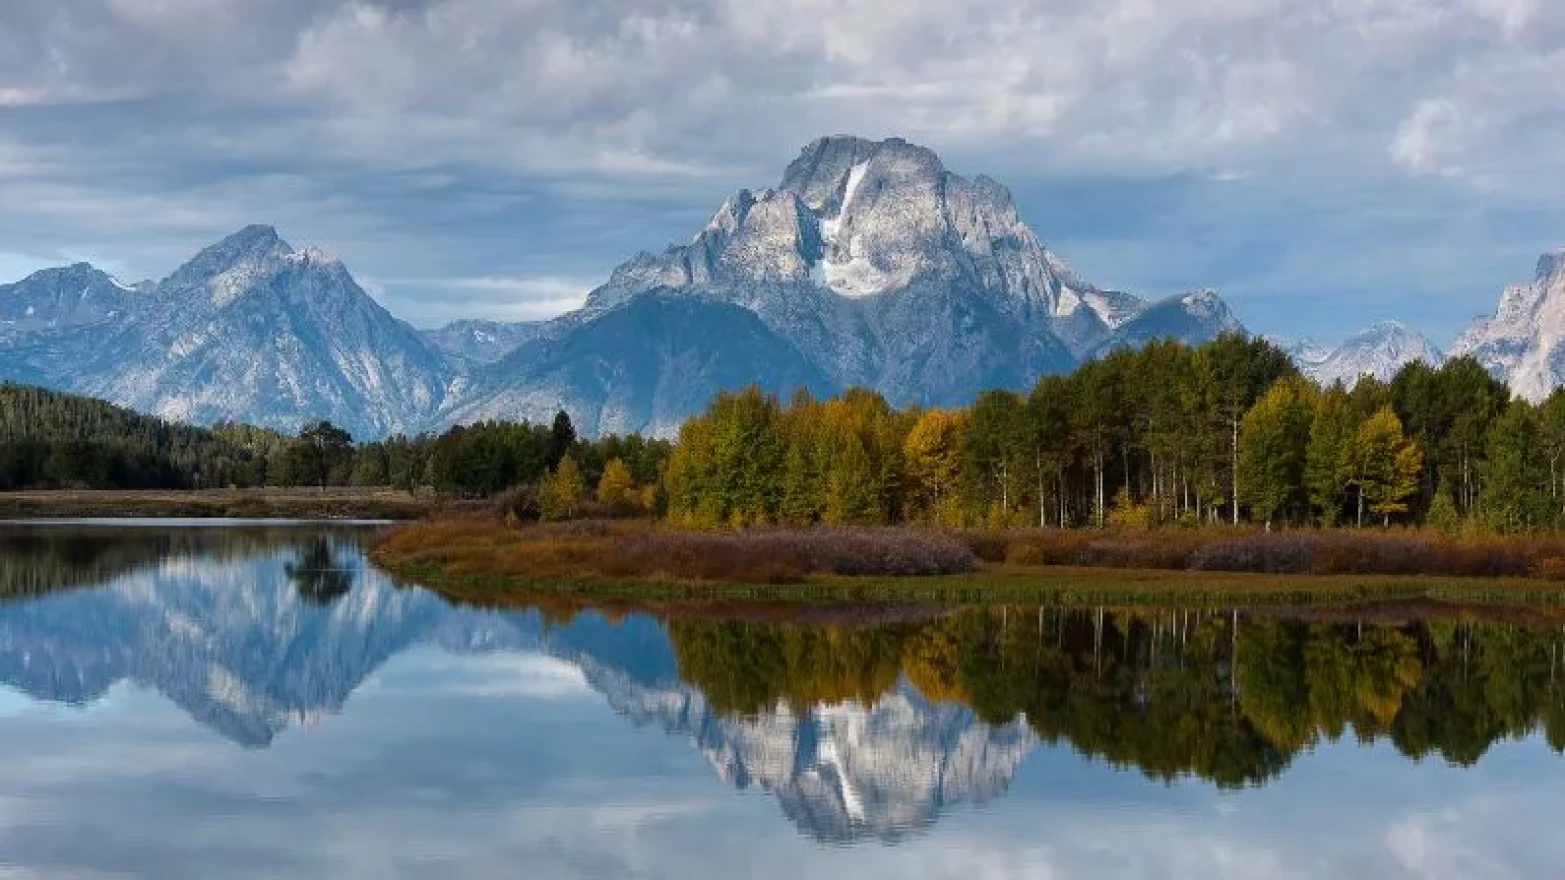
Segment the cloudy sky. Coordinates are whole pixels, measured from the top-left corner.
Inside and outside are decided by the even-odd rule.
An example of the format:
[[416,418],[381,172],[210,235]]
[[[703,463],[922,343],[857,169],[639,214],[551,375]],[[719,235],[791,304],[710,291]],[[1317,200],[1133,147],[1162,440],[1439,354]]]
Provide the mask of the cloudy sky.
[[1384,317],[1402,317],[1444,343],[1565,235],[1565,3],[1547,0],[634,0],[6,0],[0,13],[0,279],[69,259],[89,259],[127,277],[162,276],[200,246],[252,221],[276,224],[290,240],[334,250],[393,312],[424,326],[459,316],[537,318],[567,309],[627,254],[688,238],[734,188],[772,185],[803,144],[820,134],[900,135],[936,149],[956,172],[991,174],[1012,186],[1028,222],[1091,281],[1153,295],[1216,286],[1255,331],[1333,339]]

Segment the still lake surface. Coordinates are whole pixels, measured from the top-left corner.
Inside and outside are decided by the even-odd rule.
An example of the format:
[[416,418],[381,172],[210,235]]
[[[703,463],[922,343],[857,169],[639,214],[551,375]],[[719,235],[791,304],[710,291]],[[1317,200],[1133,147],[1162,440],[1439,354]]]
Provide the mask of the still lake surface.
[[1516,611],[1497,619],[1396,609],[1293,612],[1003,608],[831,614],[772,608],[669,618],[568,607],[496,609],[462,606],[378,572],[363,558],[365,530],[302,524],[188,528],[160,525],[0,525],[0,878],[896,877],[1558,878],[1565,874],[1565,636],[1559,615]]

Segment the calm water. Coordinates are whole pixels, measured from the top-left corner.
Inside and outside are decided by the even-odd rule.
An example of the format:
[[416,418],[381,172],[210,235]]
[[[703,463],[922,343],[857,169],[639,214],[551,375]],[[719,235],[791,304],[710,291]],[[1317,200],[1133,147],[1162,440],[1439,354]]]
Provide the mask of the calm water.
[[0,878],[715,877],[1345,877],[1558,878],[1565,874],[1565,757],[1565,635],[1556,619],[1517,613],[1505,622],[1315,611],[1291,618],[1231,611],[1140,614],[1010,607],[849,622],[768,611],[742,619],[660,619],[562,607],[497,611],[458,606],[376,572],[363,559],[357,531],[299,527],[182,528],[0,526]]

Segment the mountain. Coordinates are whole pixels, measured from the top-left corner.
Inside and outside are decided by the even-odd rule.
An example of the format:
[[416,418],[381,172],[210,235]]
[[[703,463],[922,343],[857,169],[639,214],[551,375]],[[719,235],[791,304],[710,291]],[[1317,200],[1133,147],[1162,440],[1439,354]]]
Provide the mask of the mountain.
[[[876,388],[896,404],[962,404],[987,387],[1028,387],[1040,374],[1063,371],[1102,350],[1170,334],[1196,342],[1241,327],[1215,293],[1201,292],[1157,303],[1087,284],[1022,222],[1010,192],[989,177],[965,178],[948,171],[934,152],[899,139],[872,141],[839,135],[814,141],[785,169],[778,187],[731,195],[690,243],[638,254],[614,270],[580,310],[540,329],[541,345],[520,347],[504,360],[477,372],[444,409],[445,420],[497,417],[544,419],[563,406],[579,423],[662,430],[689,412],[681,401],[629,408],[622,390],[627,359],[601,346],[600,321],[626,327],[655,314],[660,326],[642,328],[646,346],[663,354],[659,363],[639,361],[637,381],[644,387],[683,386],[688,402],[703,402],[719,389],[714,373],[688,373],[686,361],[739,364],[754,356],[744,350],[757,336],[728,337],[735,307],[754,315],[775,340],[766,344],[781,365],[762,362],[745,380],[780,389],[803,373],[820,377],[828,390],[859,386]],[[564,351],[600,365],[571,371],[570,381],[556,369],[538,370],[529,359]],[[664,307],[626,316],[645,297],[688,301],[677,316]],[[596,389],[579,380],[581,370],[591,371]]]
[[1507,383],[1515,394],[1536,402],[1542,400],[1565,381],[1565,247],[1540,256],[1532,282],[1506,287],[1494,316],[1479,317],[1457,340],[1451,350],[1452,357],[1468,355],[1476,358],[1498,379]]
[[1109,337],[1101,343],[1095,353],[1122,347],[1140,347],[1158,339],[1173,338],[1195,345],[1208,342],[1225,332],[1245,332],[1243,327],[1223,300],[1214,291],[1199,291],[1150,303],[1142,303],[1132,309],[1127,309]]
[[895,404],[962,405],[986,388],[1019,388],[1117,347],[1171,335],[1195,343],[1242,327],[1217,295],[1207,290],[1154,302],[1085,282],[1022,221],[1010,191],[985,175],[969,179],[949,171],[934,152],[900,139],[873,141],[840,135],[814,141],[787,167],[775,188],[734,193],[688,243],[637,255],[617,267],[580,310],[547,322],[515,324],[470,321],[420,333],[392,316],[364,292],[340,261],[314,248],[294,249],[269,226],[251,226],[205,249],[160,283],[129,286],[85,264],[41,273],[0,290],[0,377],[92,395],[162,417],[200,423],[234,419],[289,431],[312,419],[329,418],[362,439],[489,418],[548,420],[563,407],[583,430],[670,433],[717,392],[754,383],[785,394],[802,385],[824,394],[856,386],[877,389]]
[[542,322],[503,322],[486,320],[466,319],[451,322],[442,328],[422,331],[424,338],[432,345],[460,365],[479,365],[493,363],[502,359],[526,342],[538,337],[544,328]]
[[0,314],[15,315],[0,363],[0,375],[95,396],[162,417],[196,423],[238,420],[291,431],[310,419],[327,418],[364,438],[423,427],[441,404],[454,372],[442,354],[409,326],[391,316],[361,289],[340,261],[316,249],[295,250],[270,227],[252,226],[207,248],[160,283],[131,289],[87,265],[44,273],[0,291]]
[[95,349],[93,340],[116,331],[141,298],[146,288],[127,285],[84,262],[70,266],[39,271],[14,284],[0,285],[0,346],[5,347],[0,362],[4,377],[39,384],[65,371],[78,367]]
[[703,408],[715,392],[758,383],[765,389],[784,395],[801,386],[823,395],[839,390],[803,354],[750,311],[735,305],[651,291],[565,332],[535,339],[476,376],[482,390],[463,395],[463,403],[444,412],[444,420],[461,423],[520,416],[543,422],[562,408],[572,413],[577,429],[587,434],[642,432],[671,436],[685,417]]
[[1362,376],[1370,375],[1382,381],[1389,381],[1408,363],[1420,361],[1437,368],[1444,360],[1442,353],[1428,338],[1398,321],[1383,321],[1351,337],[1336,349],[1328,350],[1306,340],[1285,348],[1303,373],[1322,385],[1340,381],[1351,387]]

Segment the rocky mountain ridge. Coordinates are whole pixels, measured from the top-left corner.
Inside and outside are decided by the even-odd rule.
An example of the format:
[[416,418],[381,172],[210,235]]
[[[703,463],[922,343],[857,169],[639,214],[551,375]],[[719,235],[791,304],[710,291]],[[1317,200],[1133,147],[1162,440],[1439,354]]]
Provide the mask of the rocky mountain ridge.
[[[341,262],[316,248],[295,249],[268,226],[251,226],[205,249],[159,283],[126,284],[86,264],[44,271],[0,289],[0,377],[92,395],[167,418],[195,422],[246,421],[290,431],[309,419],[329,418],[363,439],[496,418],[545,421],[564,408],[584,433],[639,431],[667,435],[718,391],[754,383],[784,396],[802,385],[822,395],[857,386],[876,388],[896,404],[961,405],[988,387],[1022,388],[1112,349],[1171,336],[1194,344],[1244,328],[1216,292],[1202,290],[1154,301],[1088,284],[1024,224],[1009,190],[988,177],[965,178],[949,170],[931,150],[897,139],[875,141],[839,135],[811,142],[771,188],[735,192],[688,242],[627,259],[576,311],[549,321],[513,324],[469,321],[421,332],[390,315],[364,291]],[[1565,250],[1541,258],[1533,282],[1508,288],[1495,315],[1478,321],[1456,342],[1451,354],[1472,354],[1524,396],[1537,400],[1565,380]],[[1441,351],[1404,325],[1388,322],[1356,336],[1334,351],[1295,350],[1301,369],[1323,382],[1389,375],[1409,360],[1440,361]]]

